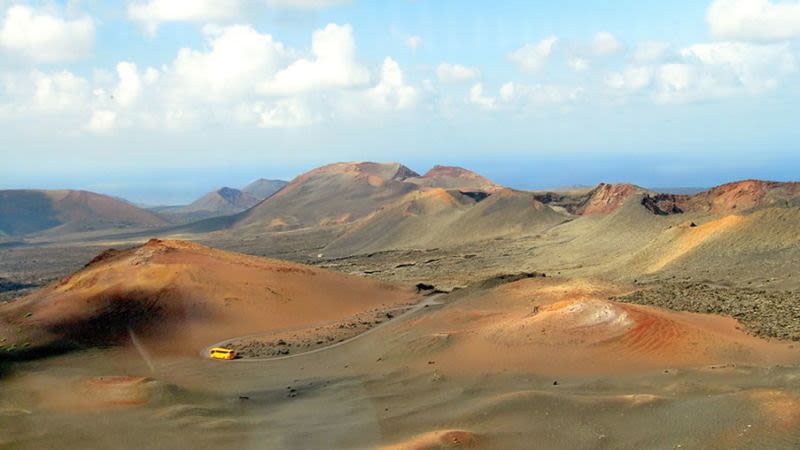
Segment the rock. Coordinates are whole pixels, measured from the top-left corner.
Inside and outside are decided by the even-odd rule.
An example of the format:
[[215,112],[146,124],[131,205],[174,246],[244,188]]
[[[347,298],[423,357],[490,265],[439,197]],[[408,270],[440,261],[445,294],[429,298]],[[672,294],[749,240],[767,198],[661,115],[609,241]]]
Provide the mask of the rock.
[[430,291],[435,289],[434,285],[423,283],[417,283],[416,286],[417,293],[419,293],[425,291]]

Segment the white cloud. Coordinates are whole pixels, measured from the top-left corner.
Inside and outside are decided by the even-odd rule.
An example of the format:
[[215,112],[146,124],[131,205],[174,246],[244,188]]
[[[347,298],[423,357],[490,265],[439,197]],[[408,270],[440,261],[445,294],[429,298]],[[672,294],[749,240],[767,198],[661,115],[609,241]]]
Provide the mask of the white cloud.
[[158,69],[138,67],[133,61],[120,61],[113,70],[94,69],[94,77],[90,82],[67,71],[48,73],[37,71],[13,74],[0,74],[3,103],[0,107],[3,117],[39,116],[61,114],[58,119],[61,126],[93,133],[110,133],[123,128],[184,129],[211,124],[245,124],[267,128],[288,128],[305,126],[344,115],[366,117],[375,112],[401,111],[415,108],[421,96],[421,89],[408,83],[399,64],[388,56],[379,67],[377,82],[370,84],[370,70],[357,61],[353,34],[350,26],[332,24],[312,34],[311,56],[300,57],[301,52],[286,48],[270,36],[243,25],[203,27],[207,43],[202,49],[184,48],[179,50],[174,60]]
[[501,86],[500,91],[500,95],[501,99],[505,102],[509,102],[513,100],[515,96],[516,92],[515,85],[513,82],[508,82]]
[[589,68],[589,63],[587,59],[578,57],[570,57],[567,62],[568,66],[573,70],[577,72],[583,72]]
[[718,65],[727,66],[744,76],[751,72],[763,70],[773,72],[779,72],[794,71],[796,67],[796,59],[788,44],[779,44],[757,45],[738,42],[721,42],[717,43],[697,44],[681,50],[680,54],[686,58],[696,59],[701,62],[708,65]]
[[713,80],[719,85],[729,85],[731,89],[738,88],[751,93],[755,93],[774,88],[777,84],[780,77],[796,72],[797,64],[796,58],[788,44],[755,45],[737,42],[720,42],[707,44],[697,44],[684,49],[680,53],[687,62],[699,64],[704,67],[705,76]]
[[689,87],[691,79],[691,67],[686,64],[681,64],[673,63],[671,64],[666,64],[661,66],[658,76],[662,86],[668,89],[676,91],[684,90]]
[[414,87],[405,84],[403,73],[398,63],[391,58],[387,57],[384,61],[382,68],[380,82],[375,86],[367,90],[366,94],[372,105],[378,109],[385,110],[401,110],[410,108],[416,105],[419,95],[419,91]]
[[286,51],[281,43],[277,42],[269,34],[261,34],[249,26],[238,25],[222,28],[206,27],[206,32],[210,49],[206,52],[185,48],[179,50],[177,57],[169,69],[173,84],[172,92],[182,98],[203,99],[214,102],[225,102],[253,92],[256,87],[272,76],[278,70],[286,55]]
[[797,57],[790,43],[758,44],[739,42],[712,42],[691,45],[671,54],[668,59],[664,55],[667,51],[667,45],[652,43],[641,45],[632,63],[623,69],[609,74],[605,78],[605,85],[614,90],[624,93],[634,93],[652,87],[652,98],[661,103],[682,103],[707,99],[718,99],[746,95],[757,95],[776,89],[798,71]]
[[7,103],[2,107],[9,115],[21,117],[36,117],[79,113],[86,108],[90,97],[89,84],[86,80],[65,70],[48,73],[37,70],[26,72],[4,74],[1,80]]
[[605,80],[606,85],[616,90],[623,90],[632,92],[641,90],[650,85],[653,77],[653,70],[648,67],[628,66],[621,72],[610,73]]
[[555,36],[551,36],[542,40],[537,43],[530,43],[512,52],[508,55],[508,59],[515,64],[521,69],[529,73],[537,73],[544,67],[551,53],[554,46],[558,40]]
[[496,98],[488,96],[484,96],[483,91],[483,85],[480,83],[476,83],[470,88],[468,97],[468,101],[473,104],[475,104],[486,110],[492,110],[497,109],[497,103]]
[[258,116],[258,126],[264,128],[292,128],[306,126],[316,122],[317,120],[307,109],[301,102],[296,99],[283,99],[277,101],[272,104],[259,103],[255,105],[254,111]]
[[315,90],[329,88],[344,88],[358,86],[367,84],[370,79],[369,72],[355,61],[355,42],[350,25],[343,25],[329,24],[324,29],[315,31],[312,36],[312,51],[314,56],[313,60],[303,58],[296,61],[283,70],[277,73],[273,79],[265,83],[262,87],[262,92],[271,95],[282,95],[286,96],[300,94]]
[[288,9],[311,10],[322,9],[339,4],[348,3],[348,0],[146,0],[130,3],[127,10],[128,18],[143,25],[149,34],[155,34],[160,24],[171,22],[191,22],[200,23],[223,22],[245,18],[259,7],[266,7]]
[[622,45],[615,36],[607,31],[600,31],[594,35],[594,39],[592,42],[592,50],[595,55],[603,56],[612,55],[621,52],[623,48]]
[[441,63],[437,66],[436,73],[440,81],[447,83],[452,83],[470,81],[480,77],[480,71],[475,68],[468,67],[458,64]]
[[156,83],[160,78],[160,74],[158,70],[151,67],[148,67],[145,72],[144,77],[145,84],[152,85]]
[[86,80],[65,70],[51,74],[47,74],[35,69],[31,75],[33,86],[32,99],[37,111],[41,113],[53,113],[78,110],[85,106],[89,91],[89,86]]
[[0,28],[0,48],[23,56],[36,62],[45,63],[72,61],[87,55],[93,47],[95,31],[92,19],[85,16],[71,20],[63,19],[44,9],[39,10],[23,5],[16,5],[8,8]]
[[500,87],[500,97],[505,103],[520,102],[524,104],[561,104],[577,100],[584,92],[584,88],[542,84],[529,85],[509,82]]
[[766,41],[785,40],[800,36],[800,2],[793,0],[778,2],[767,0],[714,0],[707,12],[707,20],[712,34],[717,38],[734,40],[751,41]]
[[669,44],[663,42],[651,41],[646,41],[638,44],[633,56],[633,61],[640,63],[647,63],[661,60],[667,53],[669,49]]
[[244,10],[244,0],[147,0],[149,1],[131,3],[128,7],[127,13],[129,18],[134,21],[139,22],[144,26],[148,33],[154,34],[161,23],[170,22],[207,22],[231,20],[241,16]]
[[119,78],[119,82],[114,92],[114,100],[123,107],[127,107],[133,104],[141,94],[143,82],[134,63],[128,62],[119,62],[116,67]]
[[694,92],[690,92],[693,83],[697,83],[696,76],[691,65],[680,63],[663,64],[659,69],[657,74],[658,90],[656,94],[656,100],[665,103],[686,101],[694,99],[698,95]]
[[266,4],[270,6],[277,7],[300,9],[321,9],[341,4],[349,3],[349,0],[266,0]]
[[595,34],[592,46],[593,52],[597,55],[604,56],[618,53],[623,50],[622,44],[618,41],[614,35],[609,32],[602,31]]
[[117,125],[117,112],[110,110],[97,110],[92,113],[90,120],[86,126],[87,130],[94,133],[108,133],[115,129]]
[[423,39],[419,36],[408,36],[405,40],[405,42],[406,46],[413,50],[415,50],[421,46],[423,42]]

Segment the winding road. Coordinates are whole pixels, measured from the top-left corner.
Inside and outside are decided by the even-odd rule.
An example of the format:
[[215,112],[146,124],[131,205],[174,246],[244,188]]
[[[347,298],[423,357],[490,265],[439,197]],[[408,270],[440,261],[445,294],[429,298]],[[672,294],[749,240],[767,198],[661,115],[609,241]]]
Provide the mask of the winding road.
[[[445,293],[433,295],[414,305],[407,311],[364,332],[330,345],[299,353],[282,356],[262,358],[241,358],[225,361],[226,363],[235,362],[239,363],[250,362],[255,362],[276,361],[305,356],[329,350],[337,347],[342,346],[364,337],[390,324],[396,323],[427,307],[443,304],[436,300],[445,295]],[[214,347],[224,347],[226,343],[233,341],[261,336],[268,332],[258,334],[234,337],[220,341],[206,347],[203,351],[203,357],[208,359],[209,350]]]

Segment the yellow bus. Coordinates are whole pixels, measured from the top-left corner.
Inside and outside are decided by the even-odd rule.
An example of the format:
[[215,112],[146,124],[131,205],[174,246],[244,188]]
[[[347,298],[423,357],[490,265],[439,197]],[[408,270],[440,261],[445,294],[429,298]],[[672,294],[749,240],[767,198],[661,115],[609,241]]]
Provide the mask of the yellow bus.
[[209,357],[213,359],[231,360],[236,358],[236,354],[235,350],[224,348],[218,347],[214,347],[209,350]]

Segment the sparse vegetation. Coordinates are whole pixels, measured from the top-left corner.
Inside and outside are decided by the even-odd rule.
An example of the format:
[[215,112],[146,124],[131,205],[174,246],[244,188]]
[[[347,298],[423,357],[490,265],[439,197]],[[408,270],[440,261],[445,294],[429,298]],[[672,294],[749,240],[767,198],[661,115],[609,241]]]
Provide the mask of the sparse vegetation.
[[652,285],[628,295],[611,297],[615,301],[655,306],[674,310],[723,315],[733,317],[742,323],[749,332],[759,336],[787,340],[800,341],[800,293],[795,291],[771,291],[746,288],[716,287],[701,283],[676,282]]

